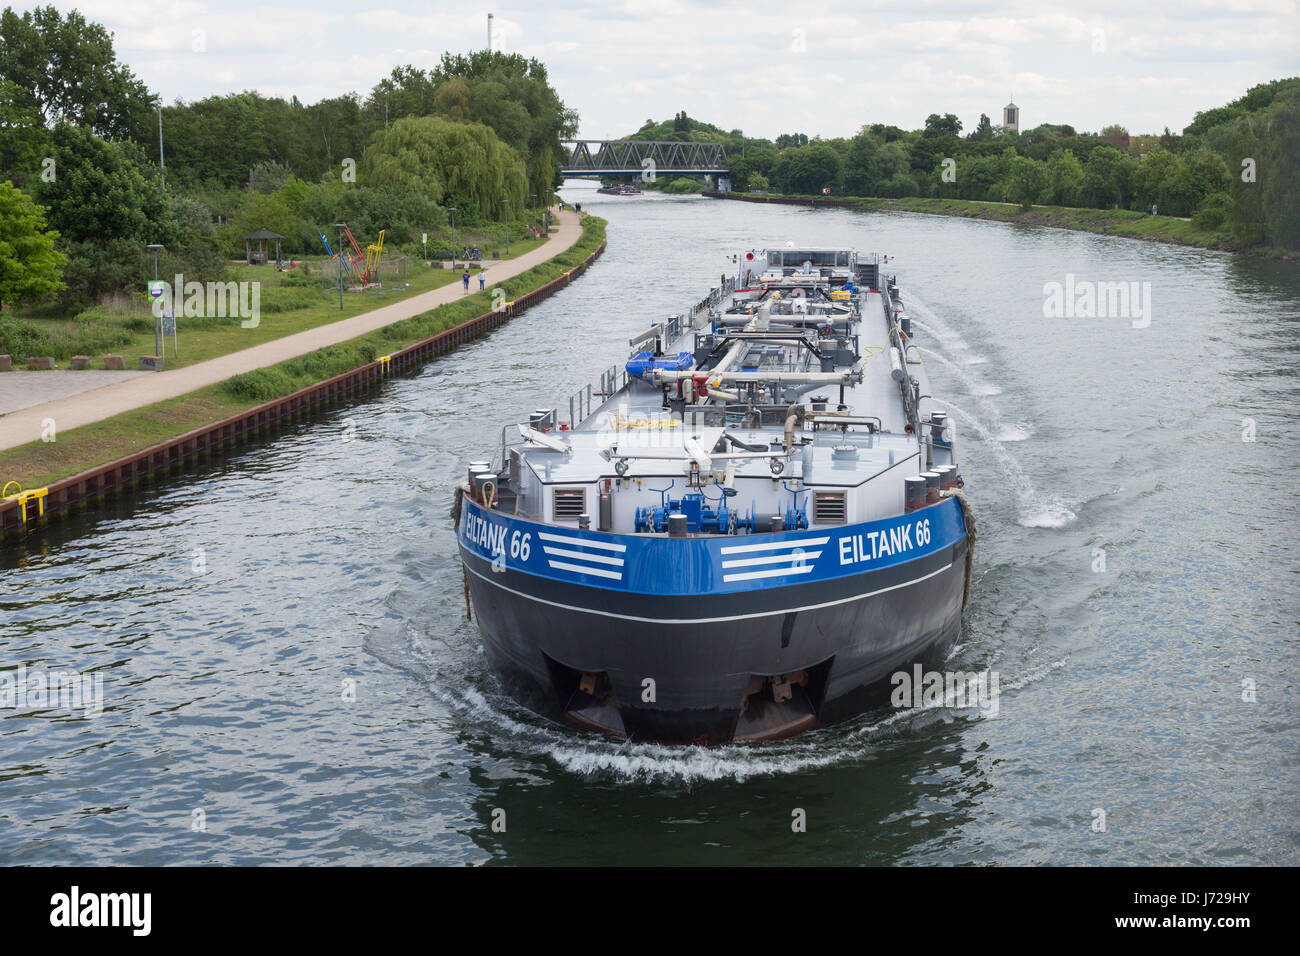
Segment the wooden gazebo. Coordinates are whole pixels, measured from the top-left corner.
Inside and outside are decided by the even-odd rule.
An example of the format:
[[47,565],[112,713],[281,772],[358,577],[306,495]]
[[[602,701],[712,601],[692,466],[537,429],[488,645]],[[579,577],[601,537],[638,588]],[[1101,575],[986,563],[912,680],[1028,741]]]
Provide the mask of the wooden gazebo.
[[[267,255],[266,246],[267,242],[273,240],[275,244],[275,260],[278,265],[281,260],[280,242],[286,237],[264,229],[249,234],[244,237],[246,242],[246,263],[250,265],[263,264],[267,263]],[[258,251],[255,256],[253,245],[256,241],[258,245]]]

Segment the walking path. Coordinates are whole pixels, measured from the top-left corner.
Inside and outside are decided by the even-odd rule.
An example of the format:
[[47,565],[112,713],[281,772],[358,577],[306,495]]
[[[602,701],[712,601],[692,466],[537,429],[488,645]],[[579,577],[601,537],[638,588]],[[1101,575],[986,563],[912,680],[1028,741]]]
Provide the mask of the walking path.
[[[338,344],[460,298],[464,294],[460,281],[374,310],[176,370],[148,374],[37,404],[0,417],[0,451],[41,439],[43,420],[53,419],[59,431],[66,431],[164,400],[177,397],[251,370],[266,367],[329,346]],[[488,273],[492,284],[522,273],[572,247],[583,234],[577,212],[552,210],[558,227],[547,242],[522,256],[493,263]],[[23,372],[24,381],[47,373]]]

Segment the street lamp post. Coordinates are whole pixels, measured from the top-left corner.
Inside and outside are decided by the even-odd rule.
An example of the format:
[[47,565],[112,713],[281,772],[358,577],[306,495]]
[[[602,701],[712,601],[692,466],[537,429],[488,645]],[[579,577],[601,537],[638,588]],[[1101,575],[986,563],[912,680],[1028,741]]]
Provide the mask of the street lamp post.
[[456,207],[450,207],[449,210],[451,218],[451,225],[453,244],[452,251],[453,255],[452,262],[452,270],[454,271],[456,267],[456,250],[455,227],[455,219]]
[[344,223],[340,222],[335,224],[338,230],[338,266],[337,271],[340,302],[340,310],[342,311],[344,307],[343,302],[344,295],[343,280],[344,256],[343,235]]
[[[155,355],[161,355],[161,310],[155,306]],[[159,280],[158,267],[158,253],[165,247],[160,244],[150,244],[145,247],[153,253],[154,265],[154,278],[155,282]]]
[[509,255],[509,231],[508,208],[508,199],[503,199],[502,201],[505,227],[505,237],[506,247],[505,251],[507,256]]

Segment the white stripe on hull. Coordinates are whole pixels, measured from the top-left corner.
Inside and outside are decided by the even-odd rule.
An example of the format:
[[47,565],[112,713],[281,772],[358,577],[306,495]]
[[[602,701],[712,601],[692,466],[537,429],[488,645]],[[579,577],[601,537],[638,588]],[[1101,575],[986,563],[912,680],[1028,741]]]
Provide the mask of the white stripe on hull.
[[916,579],[862,594],[813,605],[748,614],[703,618],[681,619],[651,618],[633,615],[628,615],[569,605],[540,598],[507,587],[481,574],[466,564],[465,570],[493,586],[531,601],[566,610],[624,620],[630,620],[655,624],[691,625],[768,617],[819,609],[856,601],[922,582],[949,570],[952,566],[951,562],[944,567]]

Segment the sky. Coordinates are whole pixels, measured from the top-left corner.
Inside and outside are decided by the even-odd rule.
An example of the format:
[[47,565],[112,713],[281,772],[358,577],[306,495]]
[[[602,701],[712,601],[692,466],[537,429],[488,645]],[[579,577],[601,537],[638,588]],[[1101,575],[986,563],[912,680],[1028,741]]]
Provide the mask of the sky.
[[[1010,97],[1021,109],[1021,130],[1049,121],[1092,132],[1116,122],[1136,133],[1183,129],[1199,110],[1221,106],[1260,82],[1300,74],[1300,0],[1093,0],[1089,2],[904,0],[805,3],[713,0],[546,0],[530,3],[391,3],[375,7],[325,0],[308,4],[171,0],[51,0],[61,10],[75,9],[114,32],[118,57],[167,102],[249,89],[309,102],[351,91],[365,94],[397,65],[434,66],[444,52],[467,52],[487,45],[487,13],[495,13],[496,48],[541,60],[565,105],[578,111],[582,138],[613,138],[685,110],[691,117],[770,139],[783,132],[849,137],[868,122],[920,129],[929,113],[955,113],[969,132],[984,112],[997,124]],[[37,5],[9,2],[20,11]]]

